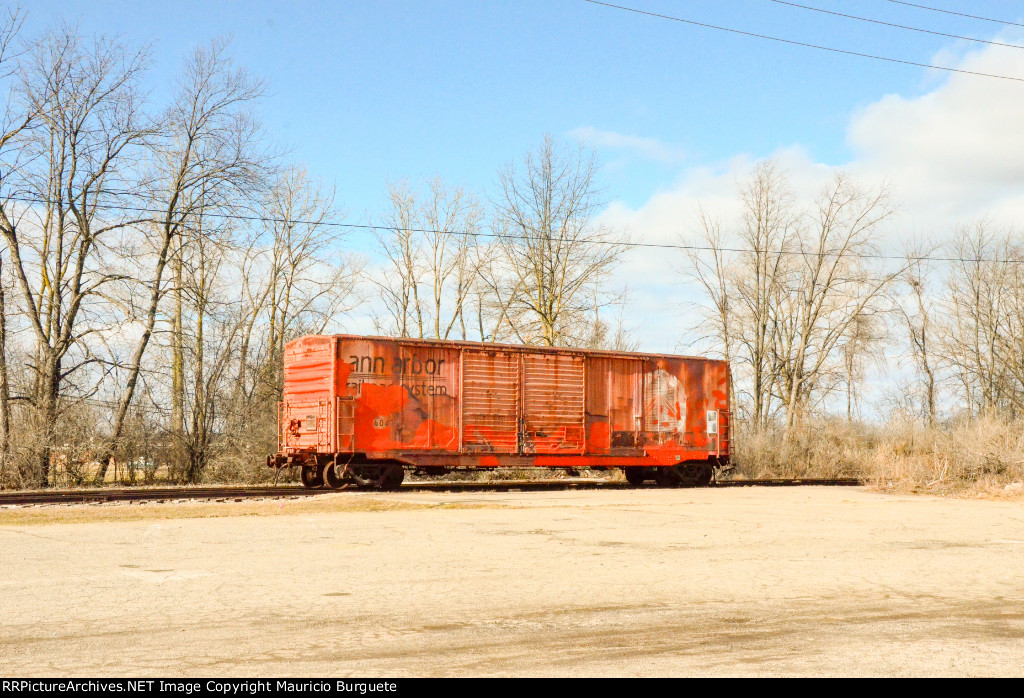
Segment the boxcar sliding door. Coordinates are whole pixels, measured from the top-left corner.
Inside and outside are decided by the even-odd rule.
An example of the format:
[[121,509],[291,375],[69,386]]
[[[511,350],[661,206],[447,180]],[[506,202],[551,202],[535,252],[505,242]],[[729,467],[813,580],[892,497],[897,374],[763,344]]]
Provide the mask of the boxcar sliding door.
[[637,359],[599,355],[588,357],[586,383],[587,452],[598,455],[642,455],[641,439],[643,362]]
[[519,453],[520,375],[520,355],[515,352],[476,350],[465,349],[462,354],[462,447],[465,452],[507,454]]
[[524,453],[583,453],[585,441],[584,383],[585,361],[582,355],[563,353],[539,353],[523,352],[523,432],[522,449]]

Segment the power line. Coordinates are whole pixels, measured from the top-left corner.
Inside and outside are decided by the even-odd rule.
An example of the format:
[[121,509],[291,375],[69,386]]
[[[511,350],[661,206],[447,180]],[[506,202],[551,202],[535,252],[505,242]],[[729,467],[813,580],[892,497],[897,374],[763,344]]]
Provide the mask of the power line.
[[928,64],[825,46],[735,29],[647,11],[596,0],[582,0],[585,2],[629,12],[721,31],[794,45],[842,54],[906,65],[943,71],[1019,82],[1024,82],[1024,77],[1015,77]]
[[[389,230],[469,237],[485,237],[499,239],[560,242],[574,242],[616,246],[630,248],[664,249],[712,252],[751,253],[755,251],[747,248],[719,247],[665,243],[638,242],[580,238],[575,239],[505,233],[494,233],[381,225],[347,223],[336,221],[285,219],[261,216],[225,213],[202,213],[207,217],[255,222],[273,222],[294,225],[311,225],[372,230]],[[1024,259],[993,259],[977,258],[891,255],[843,252],[845,256],[854,258],[909,262],[926,262],[949,263],[959,262],[1024,263]],[[133,213],[167,213],[161,210],[130,206],[94,204],[95,209],[129,211]],[[7,200],[28,203],[53,204],[49,200],[24,197],[7,197]],[[796,250],[764,250],[765,254],[808,256],[806,252]],[[841,253],[834,251],[825,251],[823,256],[835,256]]]
[[964,17],[993,23],[1009,25],[1013,26],[1024,27],[1024,24],[1002,20],[995,19],[952,11],[899,0],[886,0],[893,3],[936,12]]
[[771,2],[830,15],[902,29],[955,39],[1011,48],[1024,49],[1024,46],[946,33],[864,17],[838,12],[782,0],[768,0]]

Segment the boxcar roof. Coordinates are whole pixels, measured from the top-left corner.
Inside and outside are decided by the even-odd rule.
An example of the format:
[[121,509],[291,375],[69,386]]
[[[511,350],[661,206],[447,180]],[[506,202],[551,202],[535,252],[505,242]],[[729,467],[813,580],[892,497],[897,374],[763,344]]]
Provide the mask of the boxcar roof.
[[563,347],[479,342],[463,340],[447,340],[356,335],[348,334],[337,334],[335,335],[308,335],[292,340],[290,344],[314,337],[337,337],[341,339],[380,341],[429,346],[458,347],[505,350],[526,350],[553,353],[580,353],[590,355],[624,358],[667,358],[725,362],[719,359],[712,359],[697,356],[604,350]]

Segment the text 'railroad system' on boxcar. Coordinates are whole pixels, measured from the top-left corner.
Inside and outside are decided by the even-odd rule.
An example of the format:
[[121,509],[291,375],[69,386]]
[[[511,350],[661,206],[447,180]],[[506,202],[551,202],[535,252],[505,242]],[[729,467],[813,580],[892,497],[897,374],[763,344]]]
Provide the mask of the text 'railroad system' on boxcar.
[[290,342],[285,348],[283,401],[279,405],[278,452],[268,457],[269,467],[301,467],[301,481],[308,487],[339,487],[347,483],[387,490],[401,485],[406,468],[437,475],[453,469],[511,467],[624,469],[627,480],[636,486],[650,479],[663,486],[707,484],[729,461],[729,367],[727,362],[694,357],[445,341],[332,335],[304,337]]

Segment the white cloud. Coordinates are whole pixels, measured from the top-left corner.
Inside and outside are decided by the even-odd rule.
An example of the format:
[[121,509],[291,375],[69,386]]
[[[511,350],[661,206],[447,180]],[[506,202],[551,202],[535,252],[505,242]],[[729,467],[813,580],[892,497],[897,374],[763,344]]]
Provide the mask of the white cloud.
[[[941,86],[915,99],[890,94],[852,115],[847,138],[857,156],[850,168],[869,176],[889,178],[905,212],[921,225],[938,230],[956,219],[976,218],[985,214],[1022,221],[1024,174],[1024,84],[977,76],[953,74]],[[1002,47],[991,47],[965,55],[955,67],[978,72],[1024,77],[1024,51]]]
[[[986,216],[1001,224],[1024,226],[1024,84],[977,76],[954,74],[919,96],[887,95],[851,115],[846,136],[855,156],[841,168],[868,184],[887,182],[900,211],[885,234],[894,252],[902,252],[902,241],[914,235],[937,241],[949,239],[955,224]],[[737,219],[736,185],[747,175],[757,159],[749,154],[738,154],[723,162],[686,168],[672,185],[655,193],[636,209],[614,201],[602,214],[602,223],[627,230],[636,241],[675,242],[693,230],[699,205],[728,222]],[[629,284],[636,311],[634,324],[644,349],[662,350],[686,337],[687,304],[701,297],[697,288],[684,284],[678,270],[686,262],[682,252],[636,249],[627,256],[615,278],[619,285]],[[797,199],[809,202],[836,168],[812,161],[799,143],[772,153],[757,155],[774,157],[788,174]],[[978,72],[1024,77],[1024,51],[994,46],[960,55],[948,54],[935,62]],[[670,322],[654,322],[659,316],[672,318]]]
[[594,147],[604,148],[625,151],[647,159],[663,162],[674,163],[685,161],[686,153],[680,148],[665,143],[653,138],[622,134],[612,131],[600,130],[590,126],[583,126],[570,131],[569,135]]

